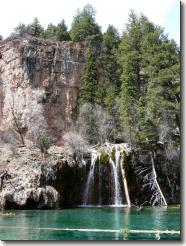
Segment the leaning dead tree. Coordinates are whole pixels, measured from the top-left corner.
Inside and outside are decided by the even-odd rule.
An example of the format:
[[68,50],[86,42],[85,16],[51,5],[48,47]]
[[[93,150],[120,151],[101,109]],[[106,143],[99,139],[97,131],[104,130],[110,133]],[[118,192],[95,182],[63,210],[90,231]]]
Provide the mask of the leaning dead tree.
[[157,205],[162,206],[167,206],[167,203],[165,198],[162,192],[158,182],[157,179],[157,173],[156,173],[154,160],[153,153],[151,152],[149,153],[150,157],[150,164],[144,164],[144,165],[139,167],[136,171],[137,174],[142,176],[142,179],[144,183],[143,186],[144,189],[146,187],[150,189],[151,193],[151,197],[149,203],[153,206]]
[[127,202],[128,207],[131,207],[131,203],[128,189],[127,181],[125,173],[125,170],[122,164],[122,161],[120,161],[121,175],[122,173],[123,184],[125,192],[125,194]]

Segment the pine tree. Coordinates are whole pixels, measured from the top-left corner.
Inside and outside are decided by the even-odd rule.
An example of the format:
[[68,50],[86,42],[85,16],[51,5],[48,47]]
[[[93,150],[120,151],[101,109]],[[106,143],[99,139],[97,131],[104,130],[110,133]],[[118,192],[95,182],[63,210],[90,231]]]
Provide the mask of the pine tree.
[[84,74],[81,79],[81,82],[79,100],[80,104],[87,103],[95,103],[95,101],[96,95],[95,97],[97,85],[98,84],[97,77],[97,76],[96,55],[94,50],[94,46],[92,45],[91,41],[87,41],[86,44],[86,53],[84,69]]
[[[121,77],[122,84],[121,87],[121,96],[120,113],[126,135],[141,148],[153,148],[162,137],[171,139],[171,132],[176,126],[179,127],[179,90],[179,51],[174,41],[168,39],[164,33],[163,29],[153,24],[143,15],[139,18],[132,12],[130,15],[129,21],[126,32],[123,35],[119,50],[120,50],[121,55],[119,60],[122,66],[123,71]],[[179,142],[178,137],[176,142]],[[165,131],[166,128],[170,130]]]
[[129,19],[126,32],[123,35],[119,49],[119,61],[122,67],[121,82],[121,95],[120,112],[120,116],[126,135],[127,140],[131,142],[133,138],[133,134],[136,122],[136,105],[139,98],[140,86],[140,76],[141,54],[140,50],[141,40],[141,36],[139,19],[132,10],[129,16]]
[[27,25],[27,31],[29,35],[36,37],[41,37],[43,35],[44,29],[41,25],[38,19],[39,18],[34,18],[34,20],[31,24]]
[[[152,23],[144,16],[142,15],[139,19],[140,26],[140,30],[142,34],[140,45],[141,60],[140,63],[141,68],[140,73],[140,87],[139,100],[136,101],[136,125],[135,134],[138,147],[145,149],[149,149],[153,148],[158,141],[158,131],[157,124],[155,115],[150,117],[149,116],[149,111],[147,106],[151,104],[147,95],[150,90],[150,86],[151,76],[155,82],[157,77],[154,73],[151,74],[153,66],[154,68],[157,64],[151,65],[154,55],[158,54],[158,48],[155,46],[160,43],[159,37],[162,32],[161,28],[157,27]],[[154,100],[160,101],[161,99],[155,94],[153,94],[151,100],[156,99]],[[156,108],[157,106],[155,101],[150,105]],[[158,90],[158,87],[155,88]]]
[[101,29],[99,25],[95,22],[95,11],[93,7],[89,4],[87,4],[82,11],[78,11],[75,17],[74,17],[70,32],[70,35],[73,41],[76,42],[82,42],[84,41],[88,38],[92,37],[92,39],[100,41],[102,38]]
[[49,39],[54,39],[55,40],[56,39],[56,35],[57,27],[51,23],[46,27],[48,28],[44,31],[43,36],[44,38]]
[[67,27],[64,20],[63,20],[57,25],[56,32],[56,39],[59,41],[67,41],[71,40],[69,33],[67,29]]
[[70,32],[73,41],[80,42],[84,42],[86,53],[85,57],[84,74],[81,79],[81,81],[79,101],[81,104],[86,103],[93,103],[101,104],[103,99],[102,93],[103,93],[102,87],[98,85],[99,76],[98,61],[100,50],[102,36],[100,28],[95,21],[95,11],[92,6],[88,4],[84,7],[83,11],[78,13],[74,19]]
[[59,41],[67,41],[71,40],[69,33],[67,29],[68,29],[66,25],[64,20],[63,20],[56,26],[51,23],[49,24],[47,28],[44,32],[43,35],[44,38],[51,39]]
[[[161,28],[156,26],[152,23],[149,22],[146,17],[141,16],[141,22],[142,30],[144,34],[142,45],[142,50],[144,65],[144,70],[148,79],[148,86],[146,94],[146,102],[144,118],[145,118],[144,127],[144,131],[141,131],[142,136],[146,130],[149,129],[149,125],[154,125],[154,128],[151,127],[151,132],[156,131],[156,137],[146,137],[147,141],[148,140],[146,145],[150,146],[148,142],[150,138],[153,144],[157,143],[157,137],[164,142],[162,138],[162,134],[167,138],[165,135],[171,135],[171,132],[176,125],[179,127],[179,117],[180,113],[179,108],[179,93],[180,89],[179,84],[179,52],[174,41],[168,39]],[[170,128],[170,130],[165,134],[165,130],[163,134],[162,132],[162,125],[165,128]],[[174,114],[176,120],[171,119]]]
[[114,104],[116,96],[120,88],[120,81],[119,76],[120,68],[118,63],[117,62],[117,53],[118,47],[120,40],[118,32],[112,25],[109,25],[109,26],[103,37],[102,47],[99,60],[101,69],[100,74],[100,83],[103,88],[104,94],[102,97],[103,101],[103,103],[107,108],[110,114],[114,113],[113,112]]

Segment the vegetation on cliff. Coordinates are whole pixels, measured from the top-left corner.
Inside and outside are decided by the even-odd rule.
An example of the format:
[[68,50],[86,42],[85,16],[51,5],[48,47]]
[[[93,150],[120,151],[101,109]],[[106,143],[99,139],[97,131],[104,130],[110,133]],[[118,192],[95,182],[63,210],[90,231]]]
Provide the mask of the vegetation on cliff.
[[[150,21],[142,14],[138,17],[134,11],[130,12],[126,27],[121,36],[113,25],[109,25],[105,33],[102,33],[100,27],[96,22],[94,8],[88,4],[82,11],[78,10],[73,19],[70,31],[63,20],[56,26],[50,23],[45,30],[36,17],[32,23],[27,25],[21,24],[15,28],[14,34],[23,37],[28,35],[61,41],[67,40],[71,40],[75,42],[83,42],[85,47],[85,54],[84,73],[81,79],[79,98],[80,112],[76,130],[82,133],[84,138],[90,143],[102,143],[107,140],[114,142],[122,141],[128,142],[139,149],[147,150],[154,149],[157,143],[163,145],[167,152],[175,152],[179,153],[180,145],[180,76],[179,72],[180,66],[180,54],[179,49],[174,40],[169,40],[163,29]],[[82,121],[85,121],[85,129],[81,129]],[[101,114],[105,119],[98,123]],[[96,133],[100,133],[98,137],[95,138]],[[96,108],[97,113],[92,111]]]
[[[173,194],[177,188],[172,186],[171,181],[179,178],[179,170],[176,170],[180,161],[180,53],[179,48],[174,40],[170,40],[162,28],[149,21],[147,17],[142,14],[138,17],[134,11],[130,12],[126,27],[121,36],[113,25],[109,25],[105,33],[102,33],[100,26],[96,23],[95,16],[95,11],[90,5],[86,5],[82,11],[79,10],[74,17],[70,31],[63,19],[57,26],[50,23],[45,30],[36,17],[32,23],[27,25],[21,24],[15,28],[14,36],[27,37],[28,35],[56,41],[70,41],[83,43],[85,53],[84,72],[80,82],[78,104],[79,108],[77,117],[77,121],[72,132],[65,133],[62,139],[66,141],[66,150],[73,154],[74,160],[78,162],[85,147],[91,145],[102,144],[107,141],[114,143],[127,142],[132,146],[134,156],[130,159],[136,172],[145,177],[152,173],[156,179],[146,179],[145,183],[150,181],[152,185],[157,182],[156,177],[158,173],[168,181],[160,181],[160,185],[164,186],[164,182],[168,183]],[[41,152],[46,153],[52,143],[48,131],[38,131],[44,127],[43,123],[36,130],[34,143],[40,148]],[[18,116],[12,108],[12,113],[17,130],[16,131],[22,136],[19,126]],[[105,164],[109,162],[107,154],[102,153],[100,160]],[[147,161],[148,169],[144,172],[144,168]],[[155,165],[157,166],[157,172],[156,174]],[[122,165],[126,165],[126,160]],[[123,159],[127,158],[124,154]],[[22,142],[24,146],[24,138]],[[111,155],[115,155],[114,151]]]

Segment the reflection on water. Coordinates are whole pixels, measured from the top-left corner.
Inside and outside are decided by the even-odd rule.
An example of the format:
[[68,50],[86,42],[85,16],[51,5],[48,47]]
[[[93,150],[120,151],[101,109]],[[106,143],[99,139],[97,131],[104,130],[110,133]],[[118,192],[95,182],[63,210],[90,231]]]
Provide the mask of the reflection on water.
[[[115,229],[119,229],[119,213],[118,215],[119,212],[117,208],[114,209],[115,215]],[[119,233],[115,233],[115,240],[119,240]]]
[[[128,207],[124,209],[124,222],[125,228],[129,228],[130,226],[130,216],[131,208]],[[128,240],[128,235],[126,234],[123,235],[123,240]]]
[[153,213],[152,215],[154,219],[153,221],[154,223],[153,229],[155,229],[155,230],[161,227],[165,227],[164,214],[167,213],[167,208],[166,206],[164,207],[157,207],[153,209],[152,213]]
[[[139,212],[133,208],[127,208],[121,207],[117,208],[111,207],[99,207],[93,208],[80,208],[57,210],[44,210],[40,211],[36,210],[28,211],[14,211],[15,215],[13,216],[0,216],[0,240],[118,240],[151,239],[155,240],[156,239],[154,235],[130,234],[122,234],[119,232],[114,233],[108,232],[91,232],[63,231],[52,229],[55,228],[65,228],[98,229],[108,229],[106,230],[121,229],[150,230],[180,230],[180,212],[179,208],[163,207],[157,207],[153,208],[149,207],[145,208]],[[161,239],[179,239],[178,236],[161,235]],[[48,228],[42,230],[37,228]]]
[[130,221],[130,214],[131,208],[128,207],[124,209],[124,222],[127,228],[129,227]]

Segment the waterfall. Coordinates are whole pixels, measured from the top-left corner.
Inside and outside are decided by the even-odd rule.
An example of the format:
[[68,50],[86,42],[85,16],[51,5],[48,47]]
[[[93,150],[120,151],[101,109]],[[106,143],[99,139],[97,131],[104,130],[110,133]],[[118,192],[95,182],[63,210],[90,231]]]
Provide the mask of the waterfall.
[[85,188],[84,196],[83,201],[83,205],[87,205],[88,203],[88,202],[89,198],[88,200],[90,193],[91,185],[94,181],[94,172],[96,160],[98,159],[99,155],[100,154],[96,151],[92,151],[91,156],[91,164],[90,169],[89,171],[87,180]]
[[[112,144],[106,143],[98,149],[91,149],[91,161],[88,173],[86,171],[86,180],[83,197],[83,205],[108,205],[121,206],[123,201],[123,197],[125,194],[126,201],[126,205],[131,208],[131,204],[125,171],[125,152],[127,155],[127,149],[124,144]],[[161,206],[168,206],[164,196],[158,183],[154,160],[152,151],[150,152],[151,166],[146,167],[139,170],[139,174],[146,172],[146,173],[143,179],[145,183],[144,186],[149,186],[152,192],[150,202],[153,206],[157,204]],[[82,165],[87,165],[88,163],[82,159]]]
[[120,183],[119,179],[120,175],[120,163],[121,151],[116,148],[115,156],[116,172],[117,186],[118,192],[117,199],[115,201],[115,205],[121,205],[122,203],[122,196]]
[[98,173],[99,177],[99,190],[98,188],[99,195],[98,193],[99,197],[99,198],[98,202],[100,206],[102,203],[102,191],[101,193],[102,185],[102,175],[101,168],[100,157],[99,159],[99,175]]
[[117,172],[119,175],[120,169],[119,170],[120,166],[120,164],[119,166],[120,162],[120,157],[121,153],[117,148],[115,154],[115,159]]
[[[124,182],[123,177],[123,172],[121,162],[121,153],[125,149],[123,144],[119,145],[106,143],[105,145],[100,147],[101,148],[96,150],[91,148],[91,162],[88,174],[86,172],[86,180],[83,197],[83,206],[88,205],[108,205],[121,206],[123,201],[123,197],[126,192],[126,186],[124,183],[124,188],[120,186]],[[130,201],[128,202],[129,198],[127,200],[127,204],[130,208]],[[126,194],[126,198],[130,196]]]
[[120,164],[119,166],[120,158],[120,151],[116,150],[115,155],[115,164],[113,161],[110,155],[110,163],[112,168],[114,179],[114,203],[112,204],[116,205],[120,205],[122,204],[120,183],[119,180],[119,176]]

